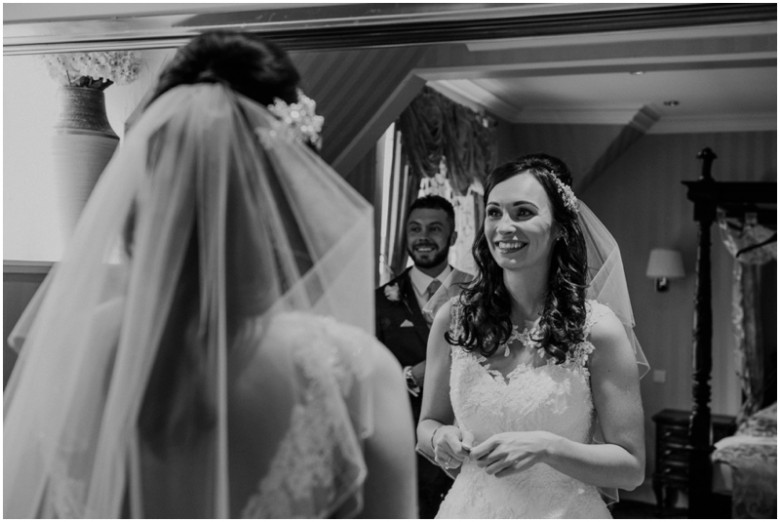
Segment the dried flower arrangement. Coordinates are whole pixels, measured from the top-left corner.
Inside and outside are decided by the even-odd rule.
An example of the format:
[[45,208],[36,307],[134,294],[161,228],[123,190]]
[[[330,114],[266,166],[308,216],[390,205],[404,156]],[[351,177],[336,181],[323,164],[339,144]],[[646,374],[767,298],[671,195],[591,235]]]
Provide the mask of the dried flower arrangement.
[[135,80],[140,70],[141,60],[139,55],[132,51],[107,51],[101,52],[46,54],[43,59],[51,77],[59,82],[63,86],[69,86],[82,87],[103,90],[115,83],[119,85],[128,84]]

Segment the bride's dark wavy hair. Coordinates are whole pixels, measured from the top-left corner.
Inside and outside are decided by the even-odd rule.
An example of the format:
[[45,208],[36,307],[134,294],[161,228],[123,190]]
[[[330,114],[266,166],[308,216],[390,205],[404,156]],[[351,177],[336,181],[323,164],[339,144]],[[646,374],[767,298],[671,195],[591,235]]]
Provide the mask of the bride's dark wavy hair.
[[[585,300],[587,281],[587,256],[585,240],[580,226],[577,212],[566,207],[563,198],[556,185],[555,178],[571,188],[572,178],[569,168],[564,162],[550,155],[538,153],[523,156],[495,168],[487,177],[484,193],[484,205],[487,206],[488,197],[496,185],[517,175],[528,173],[540,182],[550,201],[553,219],[558,228],[558,237],[553,245],[544,306],[537,339],[548,354],[560,363],[565,360],[569,347],[584,340],[586,315]],[[498,265],[490,252],[483,225],[478,232],[471,249],[478,268],[477,277],[465,288],[460,297],[462,311],[460,328],[456,336],[447,331],[445,338],[450,343],[489,357],[511,336],[512,326],[510,315],[511,305],[510,295],[503,282],[503,269]]]
[[[195,331],[198,318],[201,289],[200,265],[197,230],[192,230],[173,298],[144,396],[138,420],[138,427],[141,438],[157,455],[164,455],[169,449],[195,443],[200,436],[213,428],[215,421],[215,408],[212,397],[204,383],[208,382],[204,333]],[[178,86],[203,82],[218,82],[262,104],[271,104],[276,97],[290,103],[297,102],[298,73],[285,51],[272,43],[246,33],[220,31],[201,34],[181,48],[160,76],[157,86],[146,107],[164,93]],[[128,216],[123,233],[126,253],[131,257],[137,209],[134,205]],[[228,239],[228,261],[240,262],[239,253],[244,240],[232,231]],[[240,313],[233,297],[228,295],[228,336],[235,330]],[[155,169],[155,153],[160,147],[150,145],[146,168]],[[233,283],[234,288],[247,288],[237,284]]]

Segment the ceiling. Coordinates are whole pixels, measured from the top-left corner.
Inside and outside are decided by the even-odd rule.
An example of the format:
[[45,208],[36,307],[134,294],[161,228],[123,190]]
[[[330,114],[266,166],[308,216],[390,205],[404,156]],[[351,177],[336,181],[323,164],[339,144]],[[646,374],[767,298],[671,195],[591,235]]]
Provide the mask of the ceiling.
[[[687,132],[717,127],[723,130],[775,130],[777,117],[776,21],[754,23],[562,36],[508,40],[467,44],[470,51],[486,56],[501,56],[486,66],[463,73],[461,78],[449,77],[430,81],[434,88],[463,103],[480,107],[512,123],[601,124],[626,124],[634,120],[648,132]],[[544,61],[528,59],[543,55]]]

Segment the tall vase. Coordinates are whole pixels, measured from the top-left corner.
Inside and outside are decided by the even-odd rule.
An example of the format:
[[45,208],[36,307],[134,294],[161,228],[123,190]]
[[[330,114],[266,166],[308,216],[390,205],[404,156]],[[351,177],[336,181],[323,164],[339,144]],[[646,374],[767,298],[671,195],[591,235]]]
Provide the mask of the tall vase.
[[102,90],[80,87],[63,87],[60,92],[60,112],[54,131],[52,150],[57,179],[59,203],[63,229],[66,238],[70,236],[87,201],[98,179],[114,152],[119,142],[119,138],[110,125],[107,118],[104,93]]

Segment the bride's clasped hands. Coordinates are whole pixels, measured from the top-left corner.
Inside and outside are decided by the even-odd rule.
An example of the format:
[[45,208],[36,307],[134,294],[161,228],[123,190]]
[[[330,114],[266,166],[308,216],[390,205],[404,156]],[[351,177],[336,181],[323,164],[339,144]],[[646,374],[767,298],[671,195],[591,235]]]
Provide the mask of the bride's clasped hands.
[[467,461],[471,461],[486,473],[500,478],[522,472],[539,463],[546,463],[554,448],[564,438],[549,432],[543,431],[507,432],[492,435],[483,441],[476,443],[473,434],[467,431],[462,431],[455,426],[440,426],[432,437],[435,459],[437,463],[446,469],[455,469],[460,467]]
[[451,425],[442,425],[435,429],[431,437],[431,445],[436,463],[446,470],[458,469],[466,460],[470,455],[473,442],[473,435],[467,431],[461,431],[457,426]]
[[563,438],[552,433],[544,431],[528,431],[526,432],[506,432],[493,435],[471,449],[469,457],[478,467],[483,468],[486,473],[500,478],[514,474],[520,473],[539,463],[546,462],[553,448]]

